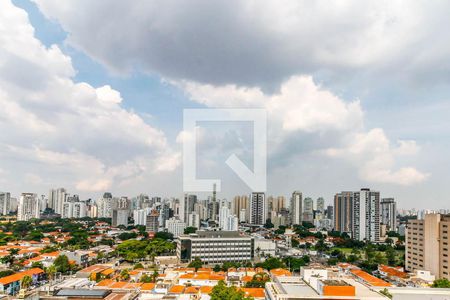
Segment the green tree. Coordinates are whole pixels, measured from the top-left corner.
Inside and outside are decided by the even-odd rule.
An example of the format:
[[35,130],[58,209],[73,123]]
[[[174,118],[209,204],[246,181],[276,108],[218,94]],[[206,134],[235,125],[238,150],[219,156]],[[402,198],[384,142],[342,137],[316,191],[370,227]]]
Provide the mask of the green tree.
[[211,296],[210,300],[253,300],[253,298],[251,297],[246,297],[243,291],[237,290],[237,288],[233,286],[229,287],[227,287],[223,281],[220,281],[213,289],[210,295]]
[[188,267],[193,268],[195,268],[195,272],[196,271],[202,267],[203,265],[203,263],[200,258],[197,257],[189,263]]
[[46,273],[48,277],[50,280],[51,281],[53,280],[55,275],[57,271],[57,270],[54,264],[51,265],[46,269]]
[[32,278],[28,275],[24,276],[21,280],[20,284],[22,289],[27,289],[31,286],[32,282]]
[[191,227],[186,227],[184,230],[184,234],[189,234],[196,233],[197,229],[198,228],[194,227],[189,226]]
[[57,272],[60,272],[64,274],[68,272],[70,269],[70,263],[68,257],[65,255],[60,255],[55,259],[54,264],[55,267]]
[[266,273],[258,273],[253,276],[252,280],[246,283],[245,287],[250,288],[264,288],[266,282],[270,281],[270,278],[268,274]]
[[388,265],[393,266],[397,265],[397,256],[396,252],[392,247],[388,247],[385,253]]
[[444,278],[442,279],[438,279],[433,282],[432,287],[435,288],[450,288],[450,281],[448,279]]
[[145,283],[150,283],[152,282],[152,278],[146,274],[145,274],[141,276],[140,281],[140,282]]
[[120,278],[123,280],[125,280],[125,281],[130,279],[130,275],[128,270],[127,269],[123,269],[120,274]]
[[142,263],[139,263],[135,264],[133,269],[135,270],[138,269],[144,269],[144,267]]

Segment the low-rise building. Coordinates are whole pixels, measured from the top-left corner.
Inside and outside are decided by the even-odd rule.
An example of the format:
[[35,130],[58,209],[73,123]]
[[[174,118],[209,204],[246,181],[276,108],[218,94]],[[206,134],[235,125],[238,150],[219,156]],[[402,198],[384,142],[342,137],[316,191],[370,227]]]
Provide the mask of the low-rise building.
[[218,264],[226,262],[243,262],[253,260],[254,254],[254,239],[251,237],[246,235],[242,235],[238,232],[226,231],[197,231],[197,234],[182,235],[178,238],[177,245],[177,256],[180,262],[189,262],[196,258],[200,258],[205,264]]

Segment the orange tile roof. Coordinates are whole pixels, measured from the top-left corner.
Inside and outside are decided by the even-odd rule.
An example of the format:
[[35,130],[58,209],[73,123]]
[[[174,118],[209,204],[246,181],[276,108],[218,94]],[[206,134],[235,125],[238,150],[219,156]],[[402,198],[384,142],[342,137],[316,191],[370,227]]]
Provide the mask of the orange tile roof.
[[278,276],[291,276],[292,274],[291,272],[285,269],[277,268],[279,269],[272,269],[270,272],[271,275]]
[[213,287],[211,286],[201,286],[200,289],[201,293],[204,294],[210,294],[212,291]]
[[265,293],[264,288],[241,288],[241,289],[247,297],[249,296],[255,298],[265,298]]
[[181,294],[184,291],[185,287],[186,286],[180,285],[175,285],[170,288],[169,293],[177,294]]
[[114,281],[110,279],[105,279],[103,280],[99,282],[98,282],[96,286],[104,286],[106,287],[112,284],[113,282],[114,284]]
[[102,271],[101,270],[101,274],[107,276],[115,272],[114,271],[114,270],[110,268],[107,269]]
[[241,279],[242,282],[248,282],[252,280],[254,278],[251,276],[243,276]]
[[380,287],[389,287],[392,285],[380,279],[361,270],[351,270],[350,272],[356,276],[357,277],[361,279],[368,284],[373,286]]
[[408,274],[397,269],[396,268],[384,265],[380,265],[379,267],[379,271],[386,273],[389,277],[390,276],[401,278],[407,278],[408,276]]
[[122,281],[118,281],[120,282],[116,282],[110,285],[109,288],[114,289],[121,289],[125,287],[128,283],[129,282]]
[[184,294],[197,294],[199,292],[200,288],[196,286],[189,286],[191,287],[186,287],[185,291],[184,289]]
[[145,283],[141,285],[141,290],[150,291],[148,290],[153,290],[155,286],[155,283]]
[[0,278],[0,284],[6,285],[7,284],[14,282],[19,281],[24,277],[28,275],[29,276],[31,276],[43,273],[45,272],[41,269],[39,268],[33,268],[28,270]]

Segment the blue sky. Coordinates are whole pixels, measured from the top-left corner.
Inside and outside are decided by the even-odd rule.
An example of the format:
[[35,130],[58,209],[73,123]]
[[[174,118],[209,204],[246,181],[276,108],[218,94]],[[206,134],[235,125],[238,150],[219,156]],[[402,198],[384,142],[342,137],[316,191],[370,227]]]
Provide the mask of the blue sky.
[[[7,113],[5,121],[0,123],[2,132],[0,158],[0,189],[12,191],[16,195],[28,189],[45,194],[49,188],[62,186],[83,197],[96,197],[106,191],[131,196],[144,192],[153,195],[181,197],[182,192],[182,142],[186,135],[182,127],[183,108],[264,108],[268,115],[268,194],[289,196],[295,189],[313,197],[324,196],[329,204],[335,192],[369,187],[381,191],[383,196],[397,198],[403,207],[424,207],[424,198],[432,208],[445,207],[448,176],[450,128],[447,118],[450,108],[448,79],[450,72],[450,45],[444,37],[448,22],[444,3],[402,5],[399,1],[374,1],[364,5],[355,0],[339,5],[322,2],[312,5],[306,1],[268,1],[264,4],[253,1],[218,1],[214,3],[196,0],[187,5],[171,1],[98,1],[93,4],[89,1],[15,0],[2,2],[3,44],[0,48],[0,95]],[[223,162],[234,152],[251,167],[252,152],[251,126],[221,123],[201,125],[198,161],[199,177],[219,177],[223,182],[222,198],[229,198],[251,191]]]

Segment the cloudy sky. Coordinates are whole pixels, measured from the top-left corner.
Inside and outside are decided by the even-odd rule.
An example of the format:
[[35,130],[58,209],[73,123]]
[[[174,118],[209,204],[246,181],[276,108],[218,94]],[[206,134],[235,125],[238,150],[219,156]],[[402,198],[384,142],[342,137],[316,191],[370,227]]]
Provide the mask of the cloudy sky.
[[[45,195],[50,187],[66,187],[70,192],[95,198],[105,191],[131,196],[143,192],[154,195],[179,197],[183,192],[182,167],[182,143],[188,134],[183,131],[183,110],[190,108],[264,108],[267,113],[267,194],[288,196],[295,189],[313,197],[324,196],[330,203],[334,192],[368,187],[381,191],[383,196],[397,198],[401,207],[432,208],[450,208],[446,188],[450,178],[450,43],[447,37],[450,5],[447,1],[341,1],[331,3],[327,1],[176,1],[2,0],[0,4],[0,188],[16,195],[30,191]],[[231,198],[234,194],[247,194],[250,190],[224,162],[233,152],[252,169],[253,147],[252,125],[247,122],[203,122],[198,129],[197,177],[202,178],[221,178],[222,184],[221,197]]]

